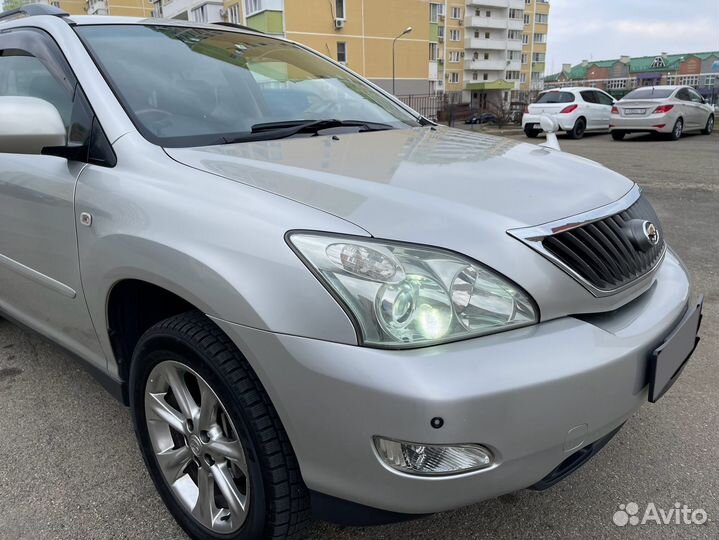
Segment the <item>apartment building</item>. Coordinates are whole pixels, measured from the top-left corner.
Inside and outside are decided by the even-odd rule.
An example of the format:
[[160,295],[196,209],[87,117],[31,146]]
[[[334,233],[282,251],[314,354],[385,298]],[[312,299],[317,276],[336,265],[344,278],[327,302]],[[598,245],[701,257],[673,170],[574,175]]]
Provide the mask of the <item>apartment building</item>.
[[6,0],[4,4],[4,9],[11,9],[25,5],[37,3],[56,6],[72,15],[106,15],[140,17],[148,17],[152,16],[153,10],[153,4],[148,0]]
[[520,91],[542,90],[542,80],[545,70],[547,50],[547,41],[549,26],[549,13],[550,7],[549,0],[524,0],[523,29],[521,58]]

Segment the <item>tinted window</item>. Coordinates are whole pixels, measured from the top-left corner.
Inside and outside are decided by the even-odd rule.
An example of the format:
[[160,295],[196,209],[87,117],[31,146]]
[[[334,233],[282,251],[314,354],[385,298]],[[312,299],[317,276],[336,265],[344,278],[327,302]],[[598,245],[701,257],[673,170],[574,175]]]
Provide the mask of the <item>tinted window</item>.
[[536,103],[572,103],[575,99],[573,94],[569,92],[554,91],[550,91],[540,95]]
[[599,91],[595,91],[595,95],[599,103],[603,105],[607,105],[609,106],[613,105],[614,101],[614,99],[610,96],[609,95]]
[[39,59],[23,51],[5,51],[0,58],[0,96],[20,96],[40,98],[53,104],[59,112],[66,126],[69,127],[72,108],[72,93],[56,79]]
[[648,87],[636,89],[628,93],[623,99],[659,99],[668,98],[674,92],[674,88]]
[[269,37],[219,30],[168,26],[105,25],[80,27],[76,29],[141,133],[152,142],[165,146],[194,146],[216,144],[249,136],[256,124],[334,119],[384,123],[397,128],[417,125],[415,119],[409,112],[340,67],[296,45]]
[[693,90],[691,89],[686,90],[689,92],[690,98],[693,102],[702,103],[703,103],[703,98],[697,93]]
[[677,92],[676,97],[677,99],[685,101],[691,101],[691,97],[689,92],[687,89],[683,88]]
[[588,103],[598,103],[596,96],[594,91],[592,91],[586,90],[588,91],[584,91],[580,92],[580,96],[581,95],[583,100]]

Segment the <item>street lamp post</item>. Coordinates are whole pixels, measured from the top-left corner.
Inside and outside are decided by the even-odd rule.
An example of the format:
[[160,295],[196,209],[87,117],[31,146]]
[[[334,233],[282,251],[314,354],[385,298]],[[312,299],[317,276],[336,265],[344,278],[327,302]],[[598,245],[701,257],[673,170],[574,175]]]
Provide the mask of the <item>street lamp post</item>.
[[411,27],[407,27],[404,31],[394,38],[392,46],[392,94],[396,96],[395,87],[395,79],[396,81],[395,72],[395,47],[397,40],[405,35],[410,33],[414,29]]

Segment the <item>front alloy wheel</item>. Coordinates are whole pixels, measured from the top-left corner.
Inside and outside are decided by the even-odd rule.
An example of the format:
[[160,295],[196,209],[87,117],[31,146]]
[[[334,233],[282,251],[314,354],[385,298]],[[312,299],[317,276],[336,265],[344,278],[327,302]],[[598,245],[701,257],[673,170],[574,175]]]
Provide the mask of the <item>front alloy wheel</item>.
[[218,533],[230,533],[239,529],[247,517],[251,488],[244,449],[224,406],[204,379],[189,367],[174,361],[159,362],[150,373],[145,392],[145,414],[148,431],[156,459],[164,478],[177,500],[204,527]]
[[676,122],[671,133],[670,138],[673,140],[677,140],[681,138],[683,131],[683,121],[680,117]]
[[130,369],[130,404],[139,446],[149,473],[161,497],[180,526],[193,540],[285,540],[299,536],[310,519],[309,494],[300,474],[298,462],[283,426],[270,399],[249,363],[225,333],[202,313],[193,311],[172,317],[158,323],[143,334],[135,348]]

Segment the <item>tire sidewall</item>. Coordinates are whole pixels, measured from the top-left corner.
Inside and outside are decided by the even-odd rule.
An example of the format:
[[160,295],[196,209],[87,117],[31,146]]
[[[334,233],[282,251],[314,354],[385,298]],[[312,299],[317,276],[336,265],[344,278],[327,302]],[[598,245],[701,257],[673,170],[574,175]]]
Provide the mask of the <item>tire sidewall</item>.
[[[206,538],[216,540],[253,540],[264,536],[267,509],[265,485],[256,442],[240,407],[216,366],[204,359],[202,352],[192,344],[180,340],[165,330],[152,331],[141,339],[134,354],[130,376],[130,405],[135,431],[142,455],[150,475],[161,497],[177,522],[193,538]],[[250,478],[251,492],[249,512],[241,528],[230,534],[217,534],[197,523],[178,502],[164,479],[156,460],[146,424],[144,397],[146,382],[152,370],[160,361],[172,360],[189,366],[207,382],[223,404],[233,423],[245,451]]]
[[[586,129],[586,121],[581,117],[576,120],[574,125],[570,133],[571,137],[574,139],[578,139],[582,138]],[[580,127],[581,125],[581,129],[577,129]]]
[[[672,129],[671,136],[672,140],[679,140],[683,134],[683,119],[679,117],[675,123]],[[680,126],[680,131],[677,135],[677,127]]]

